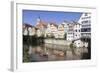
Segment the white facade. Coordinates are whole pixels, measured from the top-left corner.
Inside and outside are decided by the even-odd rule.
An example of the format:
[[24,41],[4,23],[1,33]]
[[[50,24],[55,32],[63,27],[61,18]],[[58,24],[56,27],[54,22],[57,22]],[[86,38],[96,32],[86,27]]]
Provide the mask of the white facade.
[[23,35],[28,36],[34,36],[36,34],[36,30],[35,27],[29,24],[23,24]]
[[65,20],[62,24],[64,25],[64,32],[67,33],[68,25],[68,24]]
[[24,36],[28,35],[28,31],[26,27],[23,31],[23,35],[26,35]]
[[34,36],[36,34],[36,30],[35,27],[32,27],[32,35]]
[[91,13],[83,13],[80,18],[78,22],[79,23],[82,25],[81,28],[81,33],[82,37],[91,37]]
[[75,40],[80,38],[81,36],[81,25],[79,23],[75,23],[74,28],[74,38]]
[[28,31],[27,28],[23,23],[23,34],[24,36],[28,35]]
[[50,37],[51,35],[51,28],[49,23],[48,23],[46,31],[46,36]]
[[67,39],[68,41],[72,41],[74,38],[74,27],[73,23],[70,23],[66,25],[68,26],[67,33]]
[[51,34],[56,38],[58,38],[58,30],[56,25],[52,24],[51,25]]
[[32,36],[33,34],[32,27],[30,27],[28,28],[29,34],[29,36]]
[[82,44],[80,43],[82,43],[80,37],[81,39],[81,24],[75,22],[74,25],[74,40],[76,40],[74,43],[77,47],[81,47]]
[[67,41],[74,41],[74,43],[76,46],[77,47],[81,47],[82,46],[81,43],[81,39],[80,41],[81,35],[81,24],[80,24],[76,22],[72,22],[68,24],[67,25]]
[[38,37],[41,37],[42,35],[42,34],[41,30],[38,29],[36,34],[37,34]]
[[65,25],[61,24],[59,25],[58,26],[58,38],[64,38],[64,34],[65,34],[64,30],[64,26]]
[[36,33],[35,27],[26,27],[28,28],[24,30],[24,35],[34,36]]
[[62,24],[64,25],[64,32],[66,37],[66,41],[67,40],[68,28],[68,22],[64,21]]
[[46,30],[46,35],[50,37],[54,36],[52,37],[57,38],[58,38],[58,29],[56,24],[50,23],[52,24],[48,24]]

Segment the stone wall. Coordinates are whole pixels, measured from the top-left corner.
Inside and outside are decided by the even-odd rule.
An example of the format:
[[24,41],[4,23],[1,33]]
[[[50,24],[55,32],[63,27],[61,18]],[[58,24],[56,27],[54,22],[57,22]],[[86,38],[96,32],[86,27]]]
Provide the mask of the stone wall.
[[60,40],[56,39],[58,40],[54,39],[46,39],[45,38],[44,43],[48,44],[52,44],[61,45],[70,45],[71,41],[64,40]]

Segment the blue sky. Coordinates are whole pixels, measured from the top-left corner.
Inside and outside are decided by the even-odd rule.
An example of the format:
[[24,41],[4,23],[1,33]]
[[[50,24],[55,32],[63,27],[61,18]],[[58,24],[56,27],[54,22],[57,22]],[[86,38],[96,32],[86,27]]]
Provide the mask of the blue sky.
[[46,11],[32,10],[23,10],[23,17],[22,15],[23,19],[23,23],[27,23],[32,25],[35,26],[37,21],[37,18],[40,17],[41,19],[42,20],[46,22],[55,22],[57,24],[61,24],[64,20],[69,21],[78,21],[80,17],[82,14],[83,13],[77,12],[62,12],[58,11],[60,12],[52,11]]

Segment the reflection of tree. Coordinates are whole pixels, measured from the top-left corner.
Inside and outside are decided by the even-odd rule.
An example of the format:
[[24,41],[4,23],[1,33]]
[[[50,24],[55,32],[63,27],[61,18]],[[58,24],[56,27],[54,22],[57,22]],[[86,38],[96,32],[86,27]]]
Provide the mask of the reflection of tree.
[[71,43],[69,46],[71,47],[69,48],[73,48],[72,49],[77,47],[73,44],[75,43]]
[[30,57],[28,53],[29,50],[27,46],[26,48],[24,44],[23,49],[23,62],[30,62]]
[[84,53],[82,57],[82,59],[91,59],[91,38],[88,38],[84,37],[86,38],[82,38],[80,39],[84,42],[87,42],[88,44],[88,48],[87,46],[88,52],[89,53]]

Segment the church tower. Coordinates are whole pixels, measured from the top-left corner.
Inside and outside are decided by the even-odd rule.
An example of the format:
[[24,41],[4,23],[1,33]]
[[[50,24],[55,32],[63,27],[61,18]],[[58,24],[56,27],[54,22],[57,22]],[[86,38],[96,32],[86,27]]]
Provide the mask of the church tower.
[[40,15],[37,19],[37,24],[38,26],[41,21],[40,17]]

